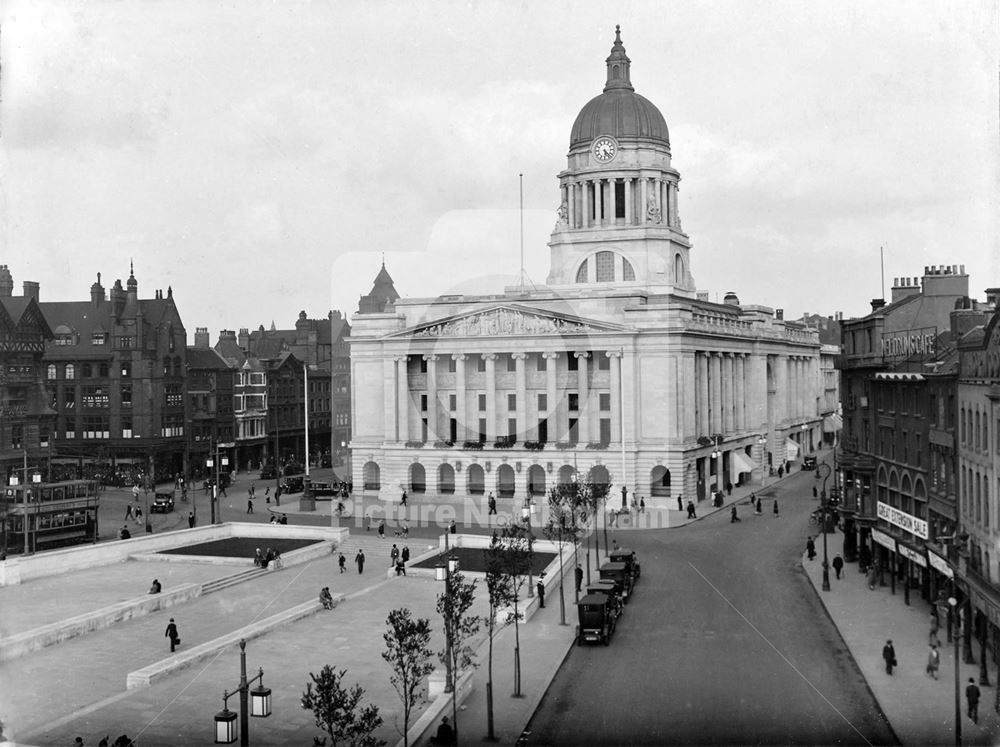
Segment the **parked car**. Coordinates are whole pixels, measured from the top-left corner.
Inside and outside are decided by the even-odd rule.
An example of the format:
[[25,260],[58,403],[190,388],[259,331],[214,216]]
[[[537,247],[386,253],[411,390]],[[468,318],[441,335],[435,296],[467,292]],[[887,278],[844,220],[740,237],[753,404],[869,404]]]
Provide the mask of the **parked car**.
[[269,464],[262,467],[259,479],[262,480],[266,480],[275,479],[277,476],[277,471],[274,465]]
[[814,456],[804,456],[803,458],[802,469],[808,471],[815,470],[817,466],[817,458]]
[[580,599],[577,604],[579,623],[576,629],[577,644],[582,646],[586,642],[600,642],[607,646],[617,624],[617,617],[612,610],[612,603],[605,594],[588,594]]
[[303,477],[287,477],[282,481],[281,486],[282,494],[302,492],[304,488]]
[[156,492],[153,500],[150,506],[150,513],[171,513],[174,509],[174,496],[172,492]]
[[304,472],[302,465],[296,462],[289,462],[282,468],[282,473],[284,476],[297,475]]

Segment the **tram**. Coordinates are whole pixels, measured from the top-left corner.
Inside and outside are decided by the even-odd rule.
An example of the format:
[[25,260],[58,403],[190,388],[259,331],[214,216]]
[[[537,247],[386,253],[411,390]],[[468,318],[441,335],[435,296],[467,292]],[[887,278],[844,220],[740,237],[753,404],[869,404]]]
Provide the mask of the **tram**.
[[4,557],[9,553],[30,552],[66,545],[98,541],[98,518],[99,486],[96,480],[71,480],[60,482],[4,486],[0,513],[2,528],[2,545],[0,549]]

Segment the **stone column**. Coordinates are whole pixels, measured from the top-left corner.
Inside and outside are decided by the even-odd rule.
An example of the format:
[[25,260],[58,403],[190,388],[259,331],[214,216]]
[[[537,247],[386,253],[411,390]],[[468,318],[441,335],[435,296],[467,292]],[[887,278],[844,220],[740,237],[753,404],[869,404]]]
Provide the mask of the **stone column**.
[[622,352],[617,351],[608,351],[604,354],[610,359],[610,400],[611,442],[621,443],[621,419],[622,415],[621,408],[622,395],[621,382],[621,374]]
[[582,443],[589,441],[589,421],[587,409],[587,402],[589,395],[587,368],[587,360],[590,352],[576,352],[574,354],[578,361],[577,382],[578,396],[578,414],[577,412],[579,441]]
[[733,362],[733,356],[729,353],[721,353],[722,419],[723,433],[727,434],[731,434],[733,430],[733,407],[734,399],[733,376],[732,368]]
[[495,366],[496,354],[493,353],[481,354],[486,363],[486,439],[489,444],[496,440],[497,433],[496,426],[496,387]]
[[712,427],[710,416],[709,387],[710,380],[709,369],[709,352],[696,352],[697,374],[697,393],[699,408],[698,436],[710,436]]
[[525,364],[526,354],[522,352],[517,352],[512,354],[515,364],[516,424],[517,441],[526,441],[529,432],[526,415],[527,409],[527,393]]
[[543,352],[542,357],[547,360],[546,371],[546,411],[545,416],[547,420],[547,440],[553,443],[560,440],[561,425],[558,415],[557,380],[558,352]]
[[428,401],[427,405],[428,441],[435,441],[438,437],[439,429],[438,424],[438,406],[437,379],[436,362],[439,356],[431,354],[422,356],[427,363],[427,393]]
[[[409,414],[410,400],[407,369],[408,358],[406,355],[395,358],[397,371],[396,382],[397,387],[396,408],[398,427],[398,441],[404,441],[409,440]],[[387,438],[391,435],[387,432]]]
[[746,409],[747,405],[746,400],[747,389],[746,384],[746,354],[739,354],[736,359],[736,374],[735,378],[737,383],[736,398],[736,428],[740,431],[745,431],[747,427]]
[[452,359],[456,361],[456,410],[455,414],[456,420],[456,441],[460,446],[463,441],[468,440],[466,376],[465,363],[467,356],[463,354],[453,354]]
[[617,198],[616,193],[616,179],[612,178],[608,180],[608,191],[609,197],[607,205],[608,205],[608,225],[615,225],[617,212],[616,207]]
[[632,225],[634,221],[634,195],[633,188],[634,180],[628,177],[624,182],[625,216],[625,225]]
[[710,391],[711,415],[711,435],[722,432],[723,428],[721,400],[722,396],[721,383],[721,355],[714,353],[710,353]]
[[640,194],[639,217],[638,223],[641,225],[648,222],[647,206],[648,200],[648,196],[649,180],[646,178],[640,178]]
[[397,398],[397,369],[396,358],[384,358],[383,363],[383,374],[385,383],[383,388],[384,398],[384,441],[398,441],[398,414],[399,404]]
[[567,215],[568,225],[572,228],[576,228],[576,216],[577,212],[576,207],[576,191],[575,184],[571,182],[567,182],[567,189],[568,196],[567,200],[568,204],[567,211]]

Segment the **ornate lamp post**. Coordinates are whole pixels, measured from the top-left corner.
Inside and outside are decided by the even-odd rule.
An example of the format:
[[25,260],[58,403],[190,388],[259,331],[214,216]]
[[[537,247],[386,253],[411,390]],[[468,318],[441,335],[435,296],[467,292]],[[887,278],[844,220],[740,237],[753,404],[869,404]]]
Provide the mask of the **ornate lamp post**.
[[[237,715],[228,709],[228,698],[238,693],[240,697],[240,717],[239,737],[241,747],[249,747],[249,716],[265,718],[271,715],[271,690],[264,687],[262,682],[263,670],[259,669],[258,675],[248,681],[246,674],[246,640],[241,638],[240,647],[241,677],[238,688],[232,692],[224,691],[224,709],[215,715],[215,744],[230,744],[236,741],[237,737],[236,721]],[[261,685],[250,691],[250,685],[259,680]]]
[[[956,629],[956,634],[953,636],[954,640],[954,662],[955,684],[954,703],[955,701],[955,744],[961,746],[961,721],[962,717],[961,708],[960,681],[960,665],[959,636]],[[947,600],[957,625],[959,614],[958,606],[958,601],[956,597],[952,596]]]
[[716,493],[720,492],[724,489],[723,478],[723,469],[722,458],[723,454],[720,447],[721,443],[724,439],[723,434],[714,434],[712,437],[715,447],[711,455],[711,459],[716,460],[716,480],[715,491],[712,496],[712,504],[714,507],[716,500]]
[[823,591],[831,591],[829,573],[828,550],[827,540],[828,526],[827,489],[826,488],[828,479],[831,473],[830,465],[825,462],[819,464],[818,469],[823,475],[823,481],[821,491],[821,500],[823,543],[822,586]]
[[761,490],[764,486],[767,473],[765,461],[765,447],[768,441],[765,433],[758,436],[756,441],[758,445],[760,453],[761,469]]

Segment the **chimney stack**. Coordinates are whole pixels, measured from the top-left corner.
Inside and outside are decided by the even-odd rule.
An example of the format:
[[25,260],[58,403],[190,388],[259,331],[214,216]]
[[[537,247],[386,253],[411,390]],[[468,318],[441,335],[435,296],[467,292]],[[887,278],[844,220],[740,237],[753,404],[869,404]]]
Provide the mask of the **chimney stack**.
[[194,347],[200,349],[210,349],[210,337],[207,327],[197,327],[194,336]]
[[32,298],[37,302],[40,300],[39,295],[40,287],[38,282],[32,281],[22,281],[23,295],[26,298]]

